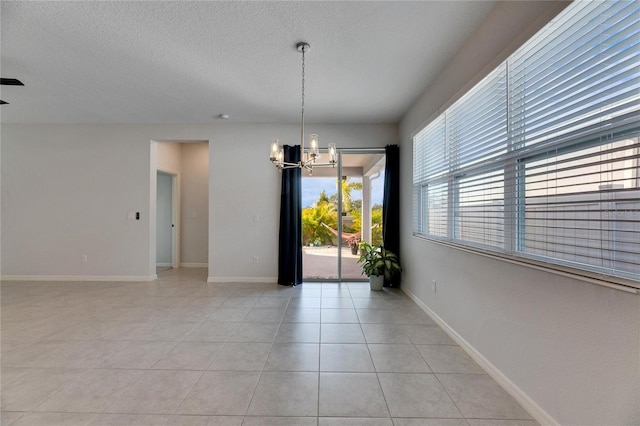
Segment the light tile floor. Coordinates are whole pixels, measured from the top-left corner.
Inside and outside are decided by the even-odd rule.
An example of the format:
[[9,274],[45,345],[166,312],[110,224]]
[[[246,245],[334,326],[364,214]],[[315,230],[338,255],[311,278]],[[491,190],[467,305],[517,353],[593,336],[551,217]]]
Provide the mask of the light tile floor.
[[2,425],[191,425],[438,426],[531,426],[537,423],[451,340],[432,320],[399,290],[370,291],[366,283],[307,283],[294,289],[270,284],[206,284],[206,269],[181,269],[162,272],[157,281],[144,283],[40,282],[2,282],[1,387]]

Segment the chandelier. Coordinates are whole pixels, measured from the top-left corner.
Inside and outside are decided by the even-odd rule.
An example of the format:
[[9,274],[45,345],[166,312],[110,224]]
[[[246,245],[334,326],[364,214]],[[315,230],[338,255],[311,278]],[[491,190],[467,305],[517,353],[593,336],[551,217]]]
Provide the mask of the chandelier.
[[323,163],[317,162],[320,156],[318,141],[319,139],[317,134],[309,134],[309,148],[305,150],[304,117],[305,87],[305,53],[310,50],[310,45],[305,42],[299,42],[296,46],[298,51],[302,53],[302,80],[301,113],[301,128],[300,147],[301,159],[297,162],[288,162],[284,160],[284,150],[278,139],[272,139],[271,146],[270,160],[279,170],[296,168],[305,169],[311,174],[314,167],[335,167],[337,154],[335,144],[328,144],[328,153],[329,159],[327,163]]

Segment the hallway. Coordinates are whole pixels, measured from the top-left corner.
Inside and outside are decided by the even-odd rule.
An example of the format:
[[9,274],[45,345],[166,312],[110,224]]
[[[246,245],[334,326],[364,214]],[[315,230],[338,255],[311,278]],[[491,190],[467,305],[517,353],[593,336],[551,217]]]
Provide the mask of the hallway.
[[481,426],[532,426],[538,424],[449,338],[414,302],[397,289],[371,293],[367,283],[309,283],[293,288],[269,284],[241,283],[218,284],[206,283],[207,269],[164,270],[155,282],[2,282],[2,425],[254,425]]

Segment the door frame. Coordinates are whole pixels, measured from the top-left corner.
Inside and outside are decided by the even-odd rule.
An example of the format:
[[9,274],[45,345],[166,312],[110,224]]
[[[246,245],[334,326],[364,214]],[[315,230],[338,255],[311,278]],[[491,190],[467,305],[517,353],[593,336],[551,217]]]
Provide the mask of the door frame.
[[[177,176],[176,183],[176,214],[175,218],[176,250],[174,250],[174,258],[171,263],[179,267],[185,266],[181,263],[182,230],[181,223],[181,195],[180,188],[182,185],[182,170],[169,170],[158,167],[158,144],[163,143],[175,143],[179,144],[190,143],[206,143],[208,148],[209,157],[208,162],[209,177],[207,181],[208,189],[208,212],[212,211],[211,207],[212,199],[212,192],[211,153],[211,142],[208,138],[196,139],[174,138],[169,138],[165,139],[151,139],[149,145],[149,191],[148,195],[149,205],[149,227],[147,233],[149,239],[148,248],[148,260],[149,276],[151,280],[157,279],[156,266],[157,234],[156,224],[157,222],[156,214],[157,202],[157,170]],[[207,242],[209,253],[211,253],[211,217],[209,214],[207,218],[208,222],[209,232],[207,236]],[[207,267],[210,274],[209,263],[211,258],[209,256],[206,264],[198,264],[197,266]],[[187,263],[186,266],[195,266]]]

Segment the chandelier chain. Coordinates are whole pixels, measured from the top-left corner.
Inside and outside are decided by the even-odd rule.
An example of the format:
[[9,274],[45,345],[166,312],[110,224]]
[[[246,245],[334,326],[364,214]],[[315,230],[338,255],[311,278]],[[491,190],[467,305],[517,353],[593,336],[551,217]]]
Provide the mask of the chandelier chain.
[[302,52],[302,100],[301,111],[303,116],[304,116],[304,112],[305,94],[305,49],[303,49]]

